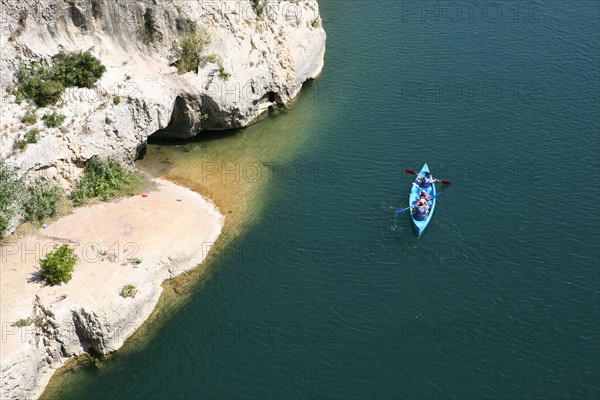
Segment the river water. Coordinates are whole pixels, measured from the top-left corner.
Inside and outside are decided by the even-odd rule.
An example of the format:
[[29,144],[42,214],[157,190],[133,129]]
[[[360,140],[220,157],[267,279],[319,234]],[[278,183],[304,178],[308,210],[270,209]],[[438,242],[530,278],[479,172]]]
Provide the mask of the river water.
[[[246,129],[182,143],[153,143],[141,164],[212,196],[230,222],[228,237],[212,255],[206,274],[184,294],[171,296],[147,327],[120,352],[99,365],[81,365],[55,379],[45,397],[58,399],[165,398],[592,398],[600,397],[599,154],[599,74],[600,22],[598,1],[557,2],[499,1],[495,2],[319,1],[328,37],[325,69],[318,79],[308,84],[294,107]],[[396,218],[393,211],[406,206],[412,178],[404,169],[418,170],[427,161],[434,176],[454,183],[442,188],[434,217],[425,234],[418,239],[406,214]]]

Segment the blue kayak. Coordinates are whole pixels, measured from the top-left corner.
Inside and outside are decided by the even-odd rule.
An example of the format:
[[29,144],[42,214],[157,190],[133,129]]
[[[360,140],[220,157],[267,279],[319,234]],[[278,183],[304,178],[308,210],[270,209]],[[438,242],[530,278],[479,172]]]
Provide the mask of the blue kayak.
[[[429,207],[429,213],[426,219],[421,221],[417,220],[416,219],[411,209],[411,219],[416,229],[419,236],[423,233],[431,220],[435,209],[436,198],[432,198],[428,203]],[[426,189],[421,189],[413,185],[409,196],[409,204],[412,205],[417,202],[421,190],[426,190],[429,195],[433,197],[436,193],[435,184],[431,183],[430,187]],[[425,163],[417,177],[415,181],[416,185],[420,184],[424,176],[424,172],[430,172],[427,163]]]

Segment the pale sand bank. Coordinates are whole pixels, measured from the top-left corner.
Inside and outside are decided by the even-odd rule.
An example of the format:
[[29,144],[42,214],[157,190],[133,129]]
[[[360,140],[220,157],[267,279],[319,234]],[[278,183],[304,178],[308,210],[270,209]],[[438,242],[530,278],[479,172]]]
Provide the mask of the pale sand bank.
[[[2,340],[0,350],[1,391],[0,398],[35,398],[40,394],[54,372],[69,356],[80,354],[91,345],[97,352],[107,353],[118,349],[152,312],[161,294],[163,281],[195,267],[206,257],[208,251],[221,232],[224,219],[216,207],[197,193],[164,180],[155,179],[159,190],[148,193],[148,197],[137,196],[76,209],[74,213],[53,223],[46,229],[39,229],[36,235],[15,239],[0,246],[0,321],[2,325]],[[69,243],[76,248],[76,253],[79,258],[71,282],[58,286],[46,286],[35,280],[39,260],[57,243]],[[133,284],[137,290],[136,298],[123,298],[119,293],[125,284]],[[11,326],[16,320],[28,318],[37,323],[19,328]],[[133,258],[141,259],[141,264],[135,265]]]

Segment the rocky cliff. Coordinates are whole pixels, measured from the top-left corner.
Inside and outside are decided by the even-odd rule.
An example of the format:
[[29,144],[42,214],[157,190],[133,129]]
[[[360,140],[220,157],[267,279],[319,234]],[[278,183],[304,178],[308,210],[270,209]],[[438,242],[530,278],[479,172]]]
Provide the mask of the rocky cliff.
[[[2,85],[0,156],[20,169],[27,176],[40,173],[57,180],[68,189],[77,178],[83,163],[94,155],[116,156],[130,164],[151,134],[186,138],[200,134],[204,130],[220,130],[246,126],[271,107],[290,103],[299,92],[303,82],[318,75],[323,65],[326,35],[323,31],[317,0],[160,0],[2,0],[0,77]],[[52,109],[66,116],[65,122],[58,128],[46,128],[40,120],[35,126],[41,130],[38,142],[20,150],[17,145],[31,127],[20,122],[32,105],[25,102],[19,105],[10,90],[16,84],[18,69],[37,60],[49,60],[60,51],[88,50],[102,61],[107,70],[94,89],[69,88],[55,107],[34,110],[38,119]],[[201,32],[208,42],[204,47],[199,67],[180,75],[175,65],[181,54],[181,41],[191,31]]]
[[[54,222],[46,229],[40,228],[35,235],[0,242],[0,324],[2,328],[2,343],[0,347],[0,399],[19,399],[34,398],[43,390],[53,372],[70,357],[87,351],[97,354],[107,354],[120,348],[152,312],[162,292],[162,282],[197,266],[206,256],[210,247],[220,234],[224,219],[215,206],[196,193],[167,181],[156,179],[157,189],[148,193],[148,197],[136,196],[123,199],[117,202],[101,203],[76,209],[74,213]],[[39,260],[56,245],[66,244],[73,248],[78,259],[71,279],[67,284],[47,285],[39,279]],[[126,285],[133,285],[129,292],[124,291]]]
[[[186,138],[201,135],[204,130],[220,130],[247,126],[271,107],[284,106],[295,98],[306,80],[316,77],[322,70],[326,40],[316,0],[138,0],[2,0],[0,14],[0,155],[4,161],[17,167],[26,179],[43,176],[70,189],[80,176],[85,161],[96,155],[117,157],[130,165],[151,135]],[[199,263],[205,254],[190,254],[184,259],[158,253],[144,260],[145,265],[158,265],[160,270],[149,275],[140,274],[138,288],[144,288],[129,307],[115,309],[114,302],[125,302],[111,286],[102,298],[105,303],[101,308],[93,298],[87,304],[73,293],[60,293],[28,283],[29,293],[17,293],[18,304],[3,302],[3,322],[8,311],[30,316],[34,324],[21,329],[4,323],[3,348],[11,354],[2,358],[2,398],[29,398],[38,393],[54,369],[68,357],[88,349],[104,354],[116,350],[132,332],[115,334],[115,327],[137,325],[151,312],[160,294],[159,282]],[[13,89],[20,69],[40,60],[49,62],[60,51],[89,50],[100,60],[107,70],[94,88],[68,88],[55,106],[38,108],[26,100],[18,104]],[[188,72],[177,71],[176,63],[182,57],[181,42],[191,32],[201,33],[206,40],[199,66]],[[40,118],[52,111],[67,116],[58,127],[48,128]],[[38,141],[20,149],[19,144],[32,127],[40,130]],[[22,120],[29,111],[37,114],[37,122],[27,126]],[[11,285],[23,277],[2,279],[2,284]],[[148,242],[147,252],[162,250],[152,242]],[[15,267],[5,273],[20,274],[22,269]],[[15,343],[4,342],[5,332]],[[207,242],[214,241],[216,234],[211,233]],[[29,246],[37,246],[40,242],[36,239]],[[92,281],[89,293],[95,293]],[[70,239],[85,243],[82,238]],[[98,276],[95,282],[105,282]]]

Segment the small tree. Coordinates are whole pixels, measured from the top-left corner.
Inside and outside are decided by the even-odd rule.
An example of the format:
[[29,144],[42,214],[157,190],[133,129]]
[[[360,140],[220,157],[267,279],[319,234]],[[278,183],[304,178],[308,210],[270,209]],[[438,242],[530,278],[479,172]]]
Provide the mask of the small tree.
[[21,209],[25,191],[21,179],[19,179],[17,172],[13,167],[4,163],[5,162],[0,158],[0,238],[6,233],[10,226],[13,219]]
[[59,246],[61,247],[54,246],[54,250],[47,254],[45,258],[40,261],[41,271],[42,276],[50,285],[54,285],[70,281],[72,277],[72,273],[77,260],[77,256],[73,254],[74,250],[66,245]]
[[58,186],[44,181],[36,180],[29,189],[29,196],[24,205],[27,220],[36,220],[40,221],[53,216],[57,213],[58,205],[63,196],[63,190]]
[[211,42],[210,36],[206,32],[193,30],[192,32],[180,38],[179,43],[181,51],[181,57],[175,64],[180,75],[191,71],[197,71],[201,60],[201,54],[206,46]]

